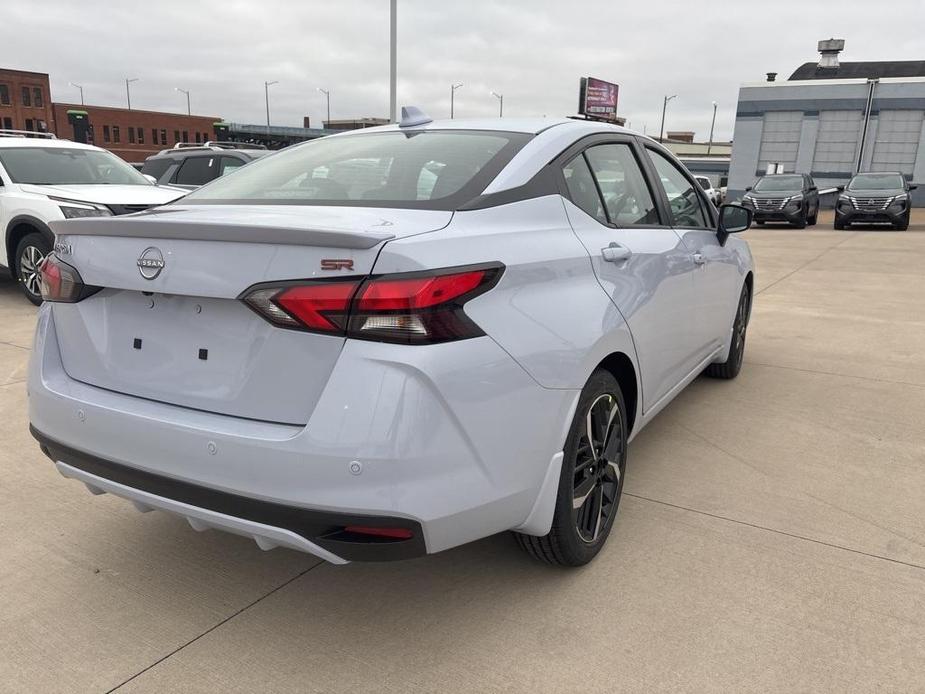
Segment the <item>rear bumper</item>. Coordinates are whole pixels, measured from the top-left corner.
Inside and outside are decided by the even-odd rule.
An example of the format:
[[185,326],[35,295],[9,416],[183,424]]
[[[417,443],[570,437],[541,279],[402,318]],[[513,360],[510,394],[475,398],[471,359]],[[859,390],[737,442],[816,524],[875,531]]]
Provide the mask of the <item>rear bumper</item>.
[[[343,559],[389,559],[439,551],[515,527],[541,535],[549,530],[533,511],[562,444],[579,391],[542,388],[488,337],[415,348],[348,339],[307,425],[278,424],[200,411],[109,391],[71,379],[64,369],[55,328],[54,307],[46,304],[40,310],[28,381],[30,421],[51,457],[69,467],[58,469],[86,482],[89,474],[125,487],[106,490],[156,508],[185,504],[198,513],[221,514],[211,525],[237,531],[222,519],[277,528]],[[367,526],[412,527],[415,541],[402,547],[345,547],[328,533],[345,519]],[[141,500],[137,494],[151,494],[158,499]],[[283,518],[283,526],[266,522]]]
[[[129,499],[142,511],[155,508],[185,516],[195,529],[217,528],[253,537],[264,550],[283,545],[313,554],[334,563],[350,561],[378,561],[411,558],[427,554],[421,524],[409,519],[380,516],[352,515],[304,509],[242,496],[143,471],[76,450],[52,439],[30,426],[30,431],[39,443],[42,451],[54,462],[63,476],[81,480],[95,493],[105,491]],[[343,530],[352,526],[407,529],[411,534],[410,539],[360,538]]]

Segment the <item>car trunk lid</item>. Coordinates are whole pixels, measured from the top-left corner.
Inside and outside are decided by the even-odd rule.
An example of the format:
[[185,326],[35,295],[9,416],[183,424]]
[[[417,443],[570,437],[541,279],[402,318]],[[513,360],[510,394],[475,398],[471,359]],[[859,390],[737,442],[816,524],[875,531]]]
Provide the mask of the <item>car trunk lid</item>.
[[[369,275],[382,244],[391,239],[441,228],[449,222],[452,212],[297,206],[173,206],[127,218],[88,219],[54,223],[59,258],[78,269],[85,284],[103,287],[101,291],[76,304],[55,304],[53,310],[65,370],[74,379],[113,391],[191,408],[255,419],[296,424],[306,424],[344,343],[344,337],[284,329],[270,324],[237,299],[250,285],[266,282]],[[338,269],[322,270],[322,259],[343,261],[328,265]]]

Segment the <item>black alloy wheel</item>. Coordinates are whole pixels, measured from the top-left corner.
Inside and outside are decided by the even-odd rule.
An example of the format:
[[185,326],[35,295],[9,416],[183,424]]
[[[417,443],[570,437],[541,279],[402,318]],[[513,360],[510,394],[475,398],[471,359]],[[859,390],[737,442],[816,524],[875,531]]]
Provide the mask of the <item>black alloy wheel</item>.
[[552,528],[546,536],[538,537],[515,533],[518,543],[532,556],[548,563],[566,566],[580,566],[592,560],[604,544],[613,526],[621,498],[625,474],[628,432],[624,401],[620,387],[613,375],[605,370],[597,370],[592,375],[582,392],[566,443]]
[[593,543],[600,537],[602,529],[608,526],[617,508],[623,475],[622,463],[623,455],[621,440],[622,419],[616,399],[611,393],[604,393],[595,398],[588,409],[573,469],[572,504],[572,516],[579,538],[586,543]]
[[742,288],[733,326],[732,342],[727,360],[721,363],[709,364],[704,373],[711,377],[723,379],[731,379],[736,377],[740,371],[743,363],[747,328],[750,310],[750,292],[747,284]]

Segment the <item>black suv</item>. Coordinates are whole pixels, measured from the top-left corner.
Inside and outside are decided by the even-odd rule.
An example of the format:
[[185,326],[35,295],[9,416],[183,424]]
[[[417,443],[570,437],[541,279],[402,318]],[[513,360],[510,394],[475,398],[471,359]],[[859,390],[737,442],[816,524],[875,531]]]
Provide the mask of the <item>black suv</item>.
[[916,185],[909,185],[903,175],[897,172],[859,173],[853,176],[846,187],[839,187],[840,193],[835,212],[834,228],[838,230],[844,229],[853,223],[890,223],[895,230],[906,230],[909,224],[911,211],[909,192],[916,189]]
[[754,220],[759,226],[769,221],[787,222],[800,229],[816,224],[819,208],[818,189],[811,176],[804,174],[773,174],[759,178],[755,185],[747,188],[742,200],[743,205],[754,211]]
[[141,169],[142,174],[153,177],[157,183],[188,189],[194,189],[232,171],[270,152],[264,146],[247,143],[217,142],[210,141],[203,144],[179,143],[171,149],[167,149],[147,158]]

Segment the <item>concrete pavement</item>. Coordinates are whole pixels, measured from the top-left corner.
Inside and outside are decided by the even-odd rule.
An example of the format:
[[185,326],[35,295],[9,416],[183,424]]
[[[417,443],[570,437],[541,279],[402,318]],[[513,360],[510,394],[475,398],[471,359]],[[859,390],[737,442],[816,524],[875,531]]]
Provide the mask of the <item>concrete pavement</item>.
[[114,496],[91,497],[80,484],[61,479],[28,434],[24,377],[35,313],[8,281],[0,281],[0,657],[0,691],[230,691],[823,691],[925,691],[925,291],[925,233],[801,231],[761,229],[747,232],[758,263],[758,290],[742,375],[732,383],[698,379],[631,445],[626,492],[611,541],[592,566],[568,572],[531,563],[505,535],[408,563],[335,567],[284,549],[263,553],[251,541],[217,532],[195,533],[184,522],[160,513],[140,514]]

